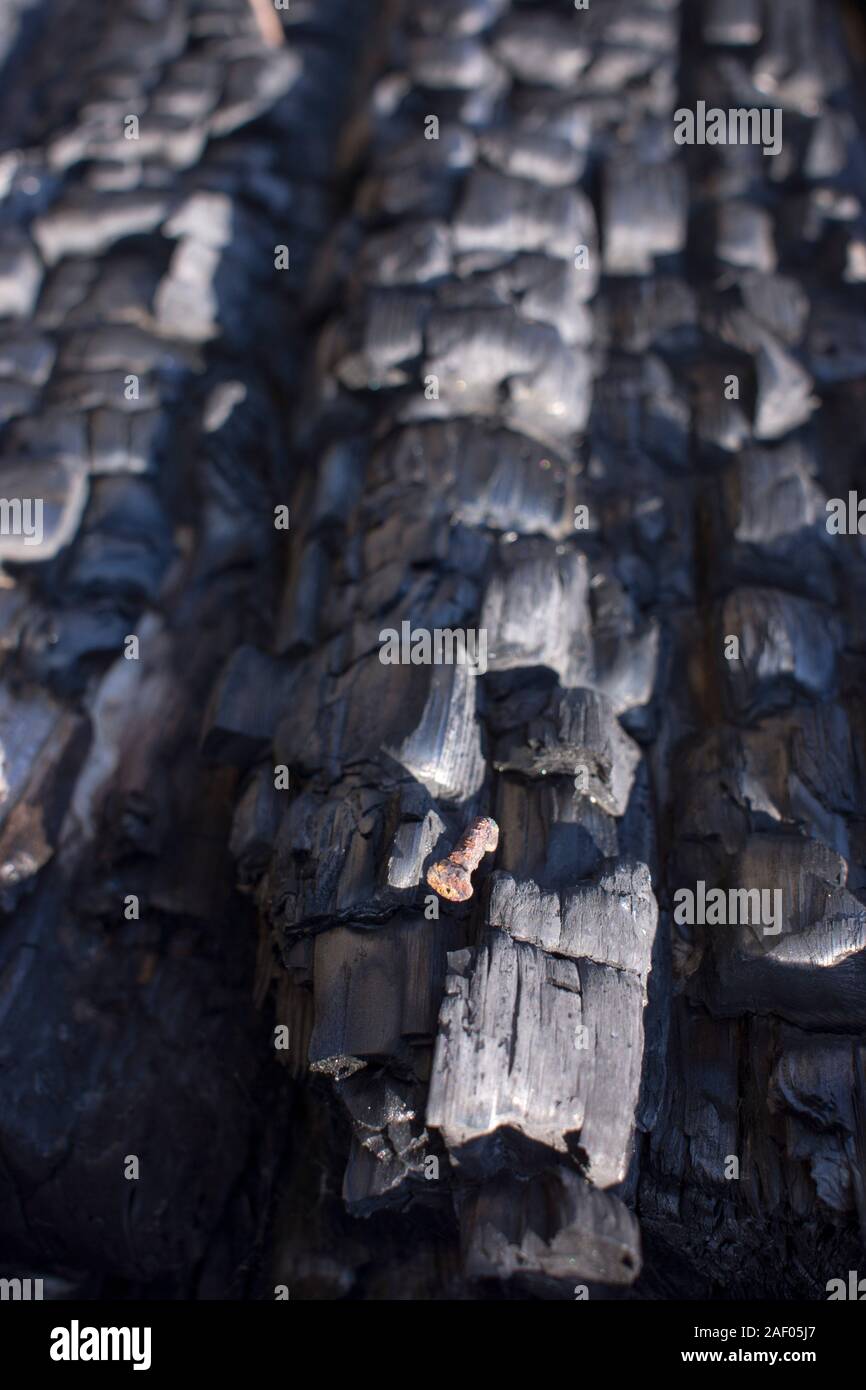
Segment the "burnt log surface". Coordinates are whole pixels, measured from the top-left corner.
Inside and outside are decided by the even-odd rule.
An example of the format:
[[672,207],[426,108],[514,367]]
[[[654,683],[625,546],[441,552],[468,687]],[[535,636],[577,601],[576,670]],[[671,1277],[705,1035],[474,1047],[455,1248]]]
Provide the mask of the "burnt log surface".
[[[348,102],[364,6],[343,1],[293,5],[280,50],[265,48],[247,5],[127,0],[115,6],[54,5],[22,25],[4,71],[0,214],[0,396],[4,498],[44,498],[42,543],[3,530],[3,586],[0,1000],[0,1260],[12,1276],[30,1268],[58,1293],[143,1293],[175,1298],[251,1296],[260,1286],[263,1241],[293,1098],[285,1070],[274,1066],[273,1033],[251,997],[257,949],[253,916],[235,889],[229,842],[238,775],[199,752],[201,721],[225,661],[268,644],[279,571],[273,508],[285,502],[293,465],[286,441],[286,412],[303,354],[299,307],[313,254],[331,219],[341,99]],[[256,756],[263,745],[246,731],[220,743],[221,756]],[[275,271],[276,247],[290,245],[290,272]],[[224,680],[222,697],[221,714],[237,697]]]
[[[389,1299],[602,1298],[817,1298],[862,1257],[866,1226],[866,777],[863,541],[827,526],[827,502],[857,489],[864,454],[866,145],[842,13],[815,0],[570,2],[557,0],[294,0],[271,47],[241,0],[121,0],[109,8],[16,2],[2,10],[0,45],[0,464],[5,507],[44,498],[40,543],[5,524],[0,539],[0,1273],[45,1275],[53,1292],[205,1298]],[[701,103],[782,111],[782,146],[675,143],[675,112]],[[425,879],[478,815],[496,818],[499,846],[474,869],[467,902],[438,899]],[[772,927],[677,910],[696,886],[731,903],[774,903]]]

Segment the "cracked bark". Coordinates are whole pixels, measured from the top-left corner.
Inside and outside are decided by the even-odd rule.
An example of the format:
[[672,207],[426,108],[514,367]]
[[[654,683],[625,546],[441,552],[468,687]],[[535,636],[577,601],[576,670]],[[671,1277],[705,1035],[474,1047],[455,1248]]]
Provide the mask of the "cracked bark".
[[[571,1297],[576,1282],[609,1297],[823,1297],[826,1280],[856,1265],[864,1228],[862,557],[858,539],[827,533],[825,501],[856,488],[863,443],[863,123],[834,12],[814,3],[625,0],[578,12],[553,0],[291,7],[284,50],[262,53],[245,5],[126,2],[105,22],[81,17],[68,42],[30,46],[27,75],[2,98],[18,134],[0,212],[0,405],[6,458],[56,499],[39,565],[20,547],[4,555],[2,907],[3,1069],[12,1103],[0,1131],[5,1236],[14,1257],[85,1287],[161,1288],[177,1296],[261,1293],[280,1281],[298,1298]],[[784,109],[784,149],[675,146],[673,112],[700,99],[723,108],[776,103]],[[780,936],[673,922],[674,892],[696,884],[783,890]],[[501,839],[468,904],[429,906],[425,875],[477,814],[496,818]],[[93,54],[114,73],[101,95],[125,108],[159,70],[140,167],[76,96]],[[382,663],[381,631],[484,629],[487,668]],[[366,77],[343,143],[344,216],[326,201],[340,111],[360,50]],[[106,1212],[104,1190],[152,1132],[151,1183]],[[293,279],[274,292],[271,246],[291,243]],[[268,1047],[272,1022],[290,1030],[284,1072]],[[142,379],[135,413],[118,401],[128,370]],[[290,504],[289,544],[272,526],[274,502]],[[130,631],[142,637],[140,666],[117,657]],[[141,922],[121,918],[128,892],[141,896]],[[143,1084],[117,1127],[131,1074]],[[259,1283],[237,1272],[262,1250]],[[29,1108],[33,1074],[44,1088],[37,1118]]]

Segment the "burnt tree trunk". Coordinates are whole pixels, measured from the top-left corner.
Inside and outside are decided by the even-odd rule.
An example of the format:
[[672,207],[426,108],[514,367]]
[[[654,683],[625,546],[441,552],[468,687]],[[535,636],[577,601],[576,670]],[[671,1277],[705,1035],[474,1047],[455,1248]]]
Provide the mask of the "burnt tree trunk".
[[[178,1297],[409,1298],[600,1297],[818,1297],[863,1256],[866,978],[863,545],[828,525],[828,504],[857,488],[864,452],[864,142],[855,66],[838,10],[812,0],[678,1],[432,0],[291,5],[282,46],[266,46],[247,4],[123,1],[104,20],[70,10],[62,39],[34,18],[20,27],[26,63],[0,104],[14,137],[0,171],[0,400],[6,497],[51,497],[40,548],[3,535],[3,725],[0,1199],[4,1259],[94,1292],[156,1290]],[[494,817],[500,836],[461,904],[434,895],[425,877],[477,816]],[[698,106],[782,113],[779,151],[769,122],[750,143],[677,144],[678,113]],[[683,892],[780,905],[777,922],[683,920]],[[140,110],[139,144],[122,131]]]

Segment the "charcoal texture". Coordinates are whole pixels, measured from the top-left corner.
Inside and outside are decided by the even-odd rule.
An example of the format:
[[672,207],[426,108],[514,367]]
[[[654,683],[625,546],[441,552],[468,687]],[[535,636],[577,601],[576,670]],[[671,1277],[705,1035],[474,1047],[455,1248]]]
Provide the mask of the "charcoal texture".
[[[42,540],[5,531],[2,540],[0,927],[0,1261],[5,1275],[29,1269],[76,1293],[143,1292],[175,1298],[255,1296],[263,1276],[268,1213],[292,1104],[285,1070],[275,1066],[272,1026],[254,1004],[255,922],[235,888],[229,840],[239,774],[215,765],[213,753],[243,770],[268,747],[281,709],[266,657],[285,534],[274,530],[274,507],[286,504],[291,472],[282,399],[296,389],[301,300],[314,250],[329,224],[341,109],[333,90],[348,91],[364,6],[294,4],[281,49],[265,49],[246,4],[126,0],[117,5],[3,6],[0,180],[0,483],[5,501],[44,500]],[[275,249],[289,245],[290,271],[275,270]],[[138,113],[138,138],[127,138],[127,114]]]
[[[0,1261],[94,1292],[269,1298],[279,1284],[301,1299],[677,1298],[816,1298],[863,1259],[866,1234],[866,727],[863,533],[828,525],[862,482],[866,160],[857,66],[839,8],[812,0],[456,0],[292,0],[281,44],[267,47],[241,0],[122,0],[109,12],[65,3],[62,43],[37,3],[10,6],[0,52],[19,55],[1,95],[0,441],[6,501],[45,498],[44,535],[0,534],[0,910]],[[782,112],[782,145],[677,143],[676,114],[699,104]],[[446,902],[425,878],[480,815],[496,820],[499,845],[474,869],[471,899]]]

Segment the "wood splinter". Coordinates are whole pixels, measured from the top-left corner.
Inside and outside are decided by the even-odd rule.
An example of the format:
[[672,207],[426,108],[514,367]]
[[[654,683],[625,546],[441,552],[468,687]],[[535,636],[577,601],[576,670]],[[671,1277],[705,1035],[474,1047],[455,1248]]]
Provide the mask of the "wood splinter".
[[465,902],[474,894],[470,875],[479,864],[485,853],[495,851],[499,838],[499,827],[492,818],[481,817],[475,819],[465,832],[447,858],[432,865],[427,872],[426,881],[441,897],[454,902]]

